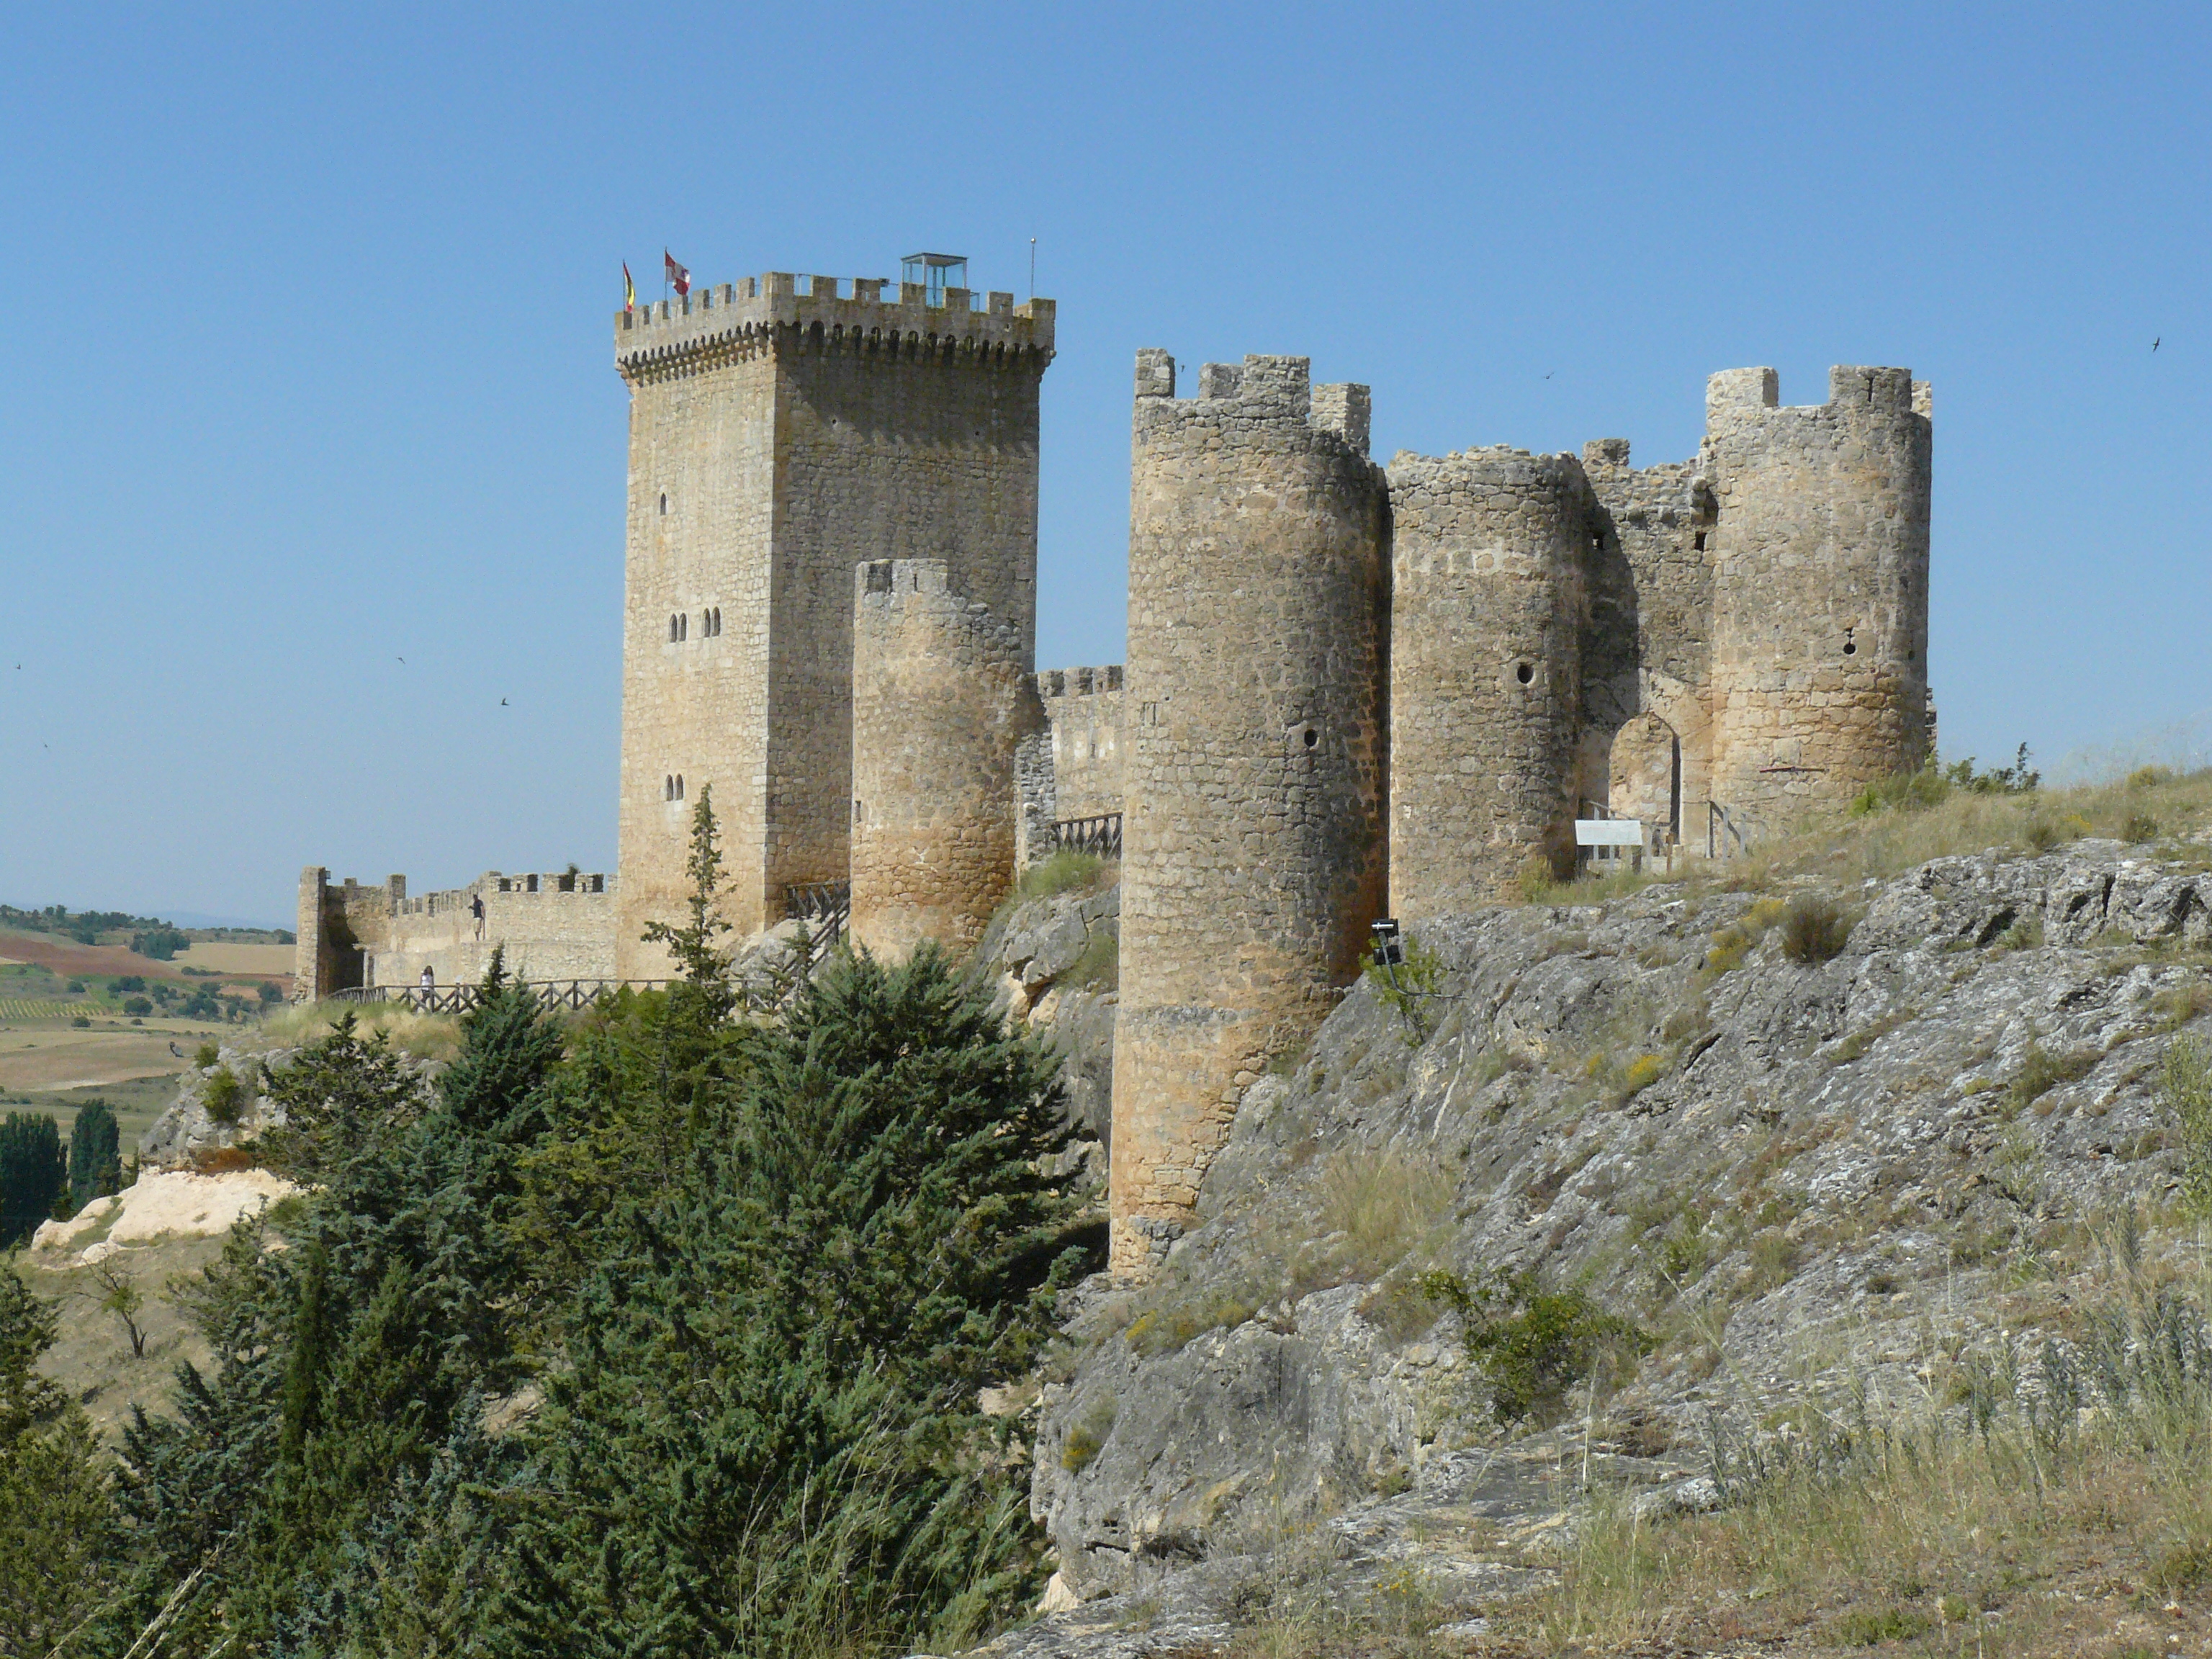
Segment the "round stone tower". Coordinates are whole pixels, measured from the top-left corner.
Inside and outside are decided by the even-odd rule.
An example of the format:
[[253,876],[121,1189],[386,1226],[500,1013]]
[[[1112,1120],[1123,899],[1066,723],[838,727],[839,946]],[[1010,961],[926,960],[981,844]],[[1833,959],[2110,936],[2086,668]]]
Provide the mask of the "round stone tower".
[[1904,368],[1839,367],[1832,369],[1830,401],[1816,407],[1778,408],[1772,368],[1739,369],[1714,376],[1709,384],[1706,453],[1717,482],[1712,650],[1714,725],[1711,797],[1718,813],[1755,833],[1772,830],[1796,811],[1844,804],[1869,781],[1921,765],[1928,752],[1927,665],[1931,431],[1927,388]]
[[1407,921],[1470,908],[1493,896],[1533,855],[1565,875],[1572,865],[1581,697],[1579,649],[1588,605],[1587,571],[1594,539],[1601,534],[1589,482],[1576,459],[1494,447],[1433,459],[1401,453],[1389,466],[1394,574],[1390,661],[1390,898],[1395,915]]
[[1152,349],[1138,354],[1133,459],[1124,845],[1111,1146],[1111,1261],[1115,1272],[1148,1273],[1191,1217],[1199,1187],[1242,1093],[1274,1055],[1301,1045],[1358,971],[1370,921],[1379,913],[1385,884],[1383,698],[1388,622],[1386,482],[1366,456],[1368,401],[1364,386],[1310,387],[1306,358],[1253,356],[1239,366],[1206,365],[1196,399],[1177,399],[1172,357]]
[[926,938],[963,951],[975,945],[1016,874],[1016,748],[1045,725],[1022,629],[951,590],[946,562],[919,558],[862,563],[854,573],[851,860],[851,927],[855,942],[881,955],[902,956]]

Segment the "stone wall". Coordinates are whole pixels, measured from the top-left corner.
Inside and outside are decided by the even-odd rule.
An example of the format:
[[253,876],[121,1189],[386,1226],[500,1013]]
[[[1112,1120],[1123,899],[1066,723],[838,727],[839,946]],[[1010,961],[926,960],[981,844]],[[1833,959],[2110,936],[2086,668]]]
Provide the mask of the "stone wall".
[[1709,386],[1706,450],[1718,494],[1712,629],[1713,799],[1758,823],[1846,802],[1868,782],[1919,765],[1927,754],[1927,636],[1931,446],[1926,392],[1905,368],[1838,367],[1831,371],[1831,399],[1821,406],[1778,408],[1776,374],[1766,368],[1716,374]]
[[[1601,540],[1594,544],[1590,617],[1583,641],[1583,736],[1578,793],[1620,816],[1639,818],[1676,841],[1702,828],[1695,820],[1710,793],[1710,692],[1713,542],[1717,501],[1700,460],[1634,469],[1627,441],[1608,438],[1584,446],[1583,468],[1599,503]],[[1632,780],[1621,793],[1615,779]]]
[[1035,678],[1050,727],[1050,747],[1056,819],[1077,819],[1122,811],[1124,800],[1123,726],[1125,716],[1124,670],[1121,665],[1043,672]]
[[620,852],[622,970],[640,976],[665,971],[665,951],[636,942],[644,925],[681,908],[689,821],[702,789],[712,786],[732,880],[726,919],[747,934],[780,920],[786,885],[848,877],[852,747],[852,573],[856,562],[902,556],[945,560],[955,587],[1018,629],[1025,653],[1034,640],[1038,384],[1053,353],[1054,303],[954,290],[931,307],[920,289],[857,279],[843,299],[832,278],[775,273],[617,316],[617,364],[632,392]]
[[975,945],[1014,878],[1017,854],[1016,757],[1023,740],[1042,732],[1045,716],[1029,670],[1030,646],[1019,627],[956,590],[946,561],[917,559],[868,562],[854,572],[851,796],[851,929],[855,941],[879,955],[902,956],[925,938],[963,951]]
[[1203,368],[1196,399],[1178,399],[1170,354],[1139,353],[1133,426],[1121,957],[1111,1145],[1111,1257],[1117,1271],[1146,1273],[1190,1217],[1198,1187],[1241,1093],[1275,1055],[1303,1043],[1353,976],[1384,889],[1385,657],[1389,623],[1386,483],[1359,443],[1311,418],[1316,400],[1341,422],[1365,396],[1310,393],[1307,359],[1269,356]]
[[1389,466],[1394,571],[1390,655],[1390,884],[1393,911],[1407,921],[1467,909],[1496,896],[1533,856],[1564,872],[1571,866],[1589,558],[1598,529],[1595,502],[1580,465],[1571,457],[1490,447],[1433,459],[1400,454]]
[[[297,935],[301,942],[294,1000],[312,1002],[343,988],[416,985],[426,965],[439,985],[478,981],[487,971],[494,948],[505,947],[505,968],[514,976],[535,981],[616,977],[617,882],[611,875],[566,872],[510,876],[491,871],[464,887],[409,896],[405,877],[394,874],[382,885],[365,887],[352,879],[332,884],[323,868],[311,866],[302,876]],[[487,914],[480,938],[471,904],[480,895]]]

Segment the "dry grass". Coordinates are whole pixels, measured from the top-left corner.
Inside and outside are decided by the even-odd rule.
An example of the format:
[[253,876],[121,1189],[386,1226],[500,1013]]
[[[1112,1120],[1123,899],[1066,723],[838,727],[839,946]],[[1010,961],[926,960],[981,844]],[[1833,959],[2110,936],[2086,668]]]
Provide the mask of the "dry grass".
[[457,1017],[416,1013],[392,1005],[372,1004],[363,1006],[325,1002],[285,1007],[251,1030],[252,1047],[264,1049],[301,1046],[325,1037],[344,1015],[352,1014],[363,1037],[386,1035],[396,1050],[417,1059],[448,1061],[459,1056],[463,1041]]
[[2212,1620],[2212,1375],[2201,1312],[2210,1282],[2201,1271],[2179,1284],[2156,1284],[2127,1241],[2109,1254],[2110,1278],[2086,1321],[2075,1356],[2021,1370],[2002,1350],[1966,1357],[1947,1393],[1962,1402],[1947,1413],[1933,1394],[1915,1421],[1872,1422],[1862,1408],[1829,1416],[1808,1401],[1792,1437],[1716,1459],[1733,1505],[1711,1517],[1639,1522],[1624,1495],[1601,1496],[1578,1530],[1557,1589],[1505,1613],[1510,1652],[1698,1650],[1738,1643],[1953,1655],[2156,1653],[2178,1632],[2197,1651]]
[[2010,795],[1954,791],[1938,804],[1810,820],[1738,860],[1703,868],[1698,881],[1735,890],[1763,890],[1791,876],[1816,875],[1848,882],[1893,877],[1937,857],[1976,854],[1991,848],[2016,853],[2043,851],[2085,836],[2136,841],[2148,819],[2166,837],[2186,836],[2212,825],[2212,769],[2179,775],[2151,769],[2147,777]]

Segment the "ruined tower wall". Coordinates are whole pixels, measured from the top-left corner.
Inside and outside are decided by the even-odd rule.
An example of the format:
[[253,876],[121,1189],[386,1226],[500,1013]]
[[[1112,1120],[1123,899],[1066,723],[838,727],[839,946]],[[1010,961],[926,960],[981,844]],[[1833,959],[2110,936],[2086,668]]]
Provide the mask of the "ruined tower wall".
[[1197,398],[1178,399],[1168,353],[1139,354],[1133,427],[1124,852],[1111,1153],[1111,1259],[1117,1272],[1147,1273],[1186,1222],[1237,1100],[1273,1055],[1304,1042],[1353,976],[1384,890],[1385,658],[1388,649],[1387,494],[1383,477],[1346,431],[1365,398],[1311,392],[1305,358],[1259,357],[1203,369]]
[[862,564],[854,574],[851,811],[851,927],[855,941],[882,956],[903,956],[927,938],[963,951],[975,945],[1014,879],[1017,855],[1015,758],[1024,739],[1043,732],[1044,715],[1029,667],[1031,649],[1020,628],[957,591],[945,560],[897,560]]
[[[1710,792],[1710,677],[1716,496],[1700,460],[1633,469],[1627,441],[1608,438],[1584,446],[1583,469],[1599,503],[1602,538],[1594,548],[1590,616],[1583,651],[1584,732],[1579,794],[1626,815],[1690,837]],[[1655,746],[1658,732],[1623,732],[1641,716],[1659,721],[1680,744],[1679,774],[1670,778],[1654,772],[1625,787],[1615,781],[1638,774],[1640,763],[1663,763]]]
[[1868,782],[1919,765],[1926,755],[1928,596],[1931,447],[1925,392],[1905,368],[1838,367],[1831,371],[1830,401],[1816,407],[1778,408],[1772,369],[1730,370],[1709,383],[1706,452],[1717,490],[1712,642],[1714,720],[1712,799],[1762,824],[1808,807],[1843,805]]
[[1054,817],[1060,819],[1087,818],[1122,811],[1125,790],[1123,744],[1125,713],[1124,670],[1121,665],[1042,672],[1035,678],[1050,727],[1050,748],[1054,793]]
[[842,299],[834,279],[773,273],[617,317],[617,363],[632,393],[621,823],[621,972],[639,977],[665,972],[665,951],[636,940],[645,921],[674,916],[683,903],[688,825],[702,787],[713,786],[730,876],[726,919],[747,933],[780,920],[786,886],[848,874],[854,565],[898,556],[944,558],[956,587],[1018,629],[1026,652],[1034,633],[1038,383],[1053,351],[1054,304],[993,293],[981,310],[963,289],[930,306],[920,288],[856,280]]
[[1390,667],[1390,892],[1393,911],[1408,921],[1468,908],[1493,897],[1534,854],[1564,870],[1571,858],[1588,560],[1596,524],[1595,500],[1575,459],[1492,447],[1434,459],[1400,454],[1389,471],[1394,538]]

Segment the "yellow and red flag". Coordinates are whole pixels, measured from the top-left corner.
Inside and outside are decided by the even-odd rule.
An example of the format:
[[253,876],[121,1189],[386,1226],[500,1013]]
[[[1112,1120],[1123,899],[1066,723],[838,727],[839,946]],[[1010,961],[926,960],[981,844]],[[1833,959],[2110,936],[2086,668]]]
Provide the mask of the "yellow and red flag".
[[625,299],[624,308],[626,312],[634,310],[635,302],[635,289],[633,281],[625,260],[623,264],[624,280]]

